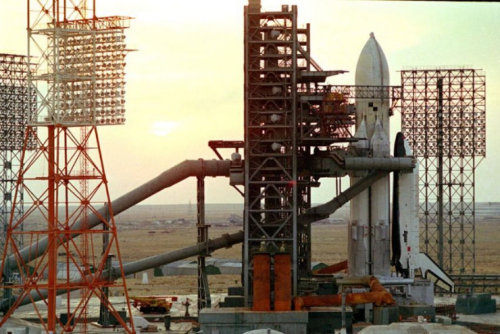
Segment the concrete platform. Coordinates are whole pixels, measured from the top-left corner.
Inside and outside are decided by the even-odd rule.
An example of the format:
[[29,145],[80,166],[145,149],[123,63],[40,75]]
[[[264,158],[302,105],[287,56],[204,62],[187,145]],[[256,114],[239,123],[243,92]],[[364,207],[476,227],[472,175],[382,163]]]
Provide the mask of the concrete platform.
[[364,329],[359,332],[359,334],[402,334],[406,333],[411,334],[472,334],[476,332],[464,327],[456,325],[445,325],[433,323],[392,323],[394,324],[379,326],[371,326]]
[[206,309],[201,311],[199,315],[199,321],[203,334],[228,334],[241,333],[252,330],[261,329],[271,329],[290,334],[307,334],[308,312],[302,311],[285,311],[261,312],[253,311],[248,308],[222,308],[220,309]]

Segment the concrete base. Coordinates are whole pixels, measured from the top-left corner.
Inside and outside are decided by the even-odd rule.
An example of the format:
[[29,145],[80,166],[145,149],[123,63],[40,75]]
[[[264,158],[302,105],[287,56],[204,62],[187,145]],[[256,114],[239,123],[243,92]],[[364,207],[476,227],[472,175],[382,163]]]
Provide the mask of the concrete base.
[[432,281],[423,279],[415,279],[414,283],[410,285],[409,298],[414,302],[421,304],[434,305],[434,285]]
[[11,317],[6,322],[0,329],[0,334],[5,334],[9,333],[18,334],[40,334],[43,332],[43,328],[41,325],[28,322],[24,320]]
[[465,327],[454,325],[449,326],[440,324],[432,323],[394,323],[390,325],[378,326],[372,326],[365,328],[358,333],[361,334],[402,334],[406,333],[411,334],[429,333],[452,334],[471,334],[475,333],[475,332]]
[[384,325],[399,321],[399,310],[397,305],[393,305],[395,306],[374,306],[373,311],[373,321],[375,325]]
[[456,302],[456,312],[464,314],[477,314],[496,313],[496,301],[492,297],[491,293],[479,293],[477,294],[467,294],[458,296]]
[[223,308],[219,309],[205,309],[200,312],[199,317],[199,321],[203,334],[224,334],[243,333],[247,331],[258,329],[271,329],[290,334],[307,334],[308,312],[302,311],[259,312],[253,311],[248,308]]
[[409,279],[400,279],[403,281],[399,284],[397,284],[397,280],[393,280],[390,284],[383,285],[387,288],[392,292],[394,297],[396,300],[398,305],[415,304],[434,305],[434,285],[432,281],[424,279],[415,278],[414,282],[403,282]]
[[[313,307],[308,310],[308,333],[321,334],[328,334],[333,333],[337,330],[342,328],[342,307]],[[345,318],[345,327],[348,333],[352,331],[352,310],[350,307],[346,307]]]
[[429,322],[434,322],[436,313],[435,312],[435,307],[430,305],[399,305],[399,312],[400,316],[404,319],[416,319],[420,316],[422,316]]
[[244,305],[244,297],[242,296],[237,296],[232,295],[225,297],[224,301],[219,303],[219,307],[224,308],[239,307],[243,307]]

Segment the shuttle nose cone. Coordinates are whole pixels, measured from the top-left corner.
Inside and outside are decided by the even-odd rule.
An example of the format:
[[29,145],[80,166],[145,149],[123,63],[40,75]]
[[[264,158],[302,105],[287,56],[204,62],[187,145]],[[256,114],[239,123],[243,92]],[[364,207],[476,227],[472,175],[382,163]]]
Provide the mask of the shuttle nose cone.
[[384,52],[375,38],[374,34],[370,32],[370,37],[363,48],[358,60],[355,75],[355,85],[385,86],[389,86],[389,71],[387,61]]

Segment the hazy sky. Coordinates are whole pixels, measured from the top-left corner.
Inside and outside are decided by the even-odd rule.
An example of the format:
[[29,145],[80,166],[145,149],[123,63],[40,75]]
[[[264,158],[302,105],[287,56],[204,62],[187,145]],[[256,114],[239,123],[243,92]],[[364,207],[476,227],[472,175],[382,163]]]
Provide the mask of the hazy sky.
[[[127,124],[122,126],[101,127],[100,134],[112,199],[119,196],[185,159],[216,158],[206,143],[212,139],[241,140],[243,136],[243,7],[247,0],[190,1],[172,0],[101,0],[98,4],[98,15],[127,15],[135,18],[128,32],[128,46],[139,50],[130,54],[127,59]],[[500,149],[494,143],[500,143],[499,93],[500,89],[500,3],[446,3],[307,0],[300,1],[262,0],[263,8],[267,10],[279,9],[282,3],[298,4],[299,24],[311,23],[312,57],[325,69],[344,69],[352,72],[335,78],[332,83],[353,84],[357,58],[370,32],[374,32],[386,55],[391,73],[391,85],[399,85],[399,70],[409,67],[468,66],[484,69],[487,77],[487,157],[478,168],[476,193],[478,201],[500,201],[500,172]],[[14,0],[0,0],[0,53],[26,53],[26,1]],[[189,180],[164,191],[145,203],[163,204],[196,202],[195,180]],[[208,179],[206,202],[242,202],[241,196],[228,186],[228,180]],[[324,182],[321,188],[313,193],[313,202],[324,202],[333,196],[333,188],[330,182]],[[399,130],[399,116],[392,118],[391,134]]]

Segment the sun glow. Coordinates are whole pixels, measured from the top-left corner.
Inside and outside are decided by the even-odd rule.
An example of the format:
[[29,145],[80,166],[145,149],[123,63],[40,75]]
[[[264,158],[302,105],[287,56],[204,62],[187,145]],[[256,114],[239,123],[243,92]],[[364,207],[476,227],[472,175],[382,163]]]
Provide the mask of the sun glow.
[[151,131],[154,135],[162,137],[167,135],[177,128],[180,124],[176,122],[166,121],[157,121],[152,124],[152,128]]

